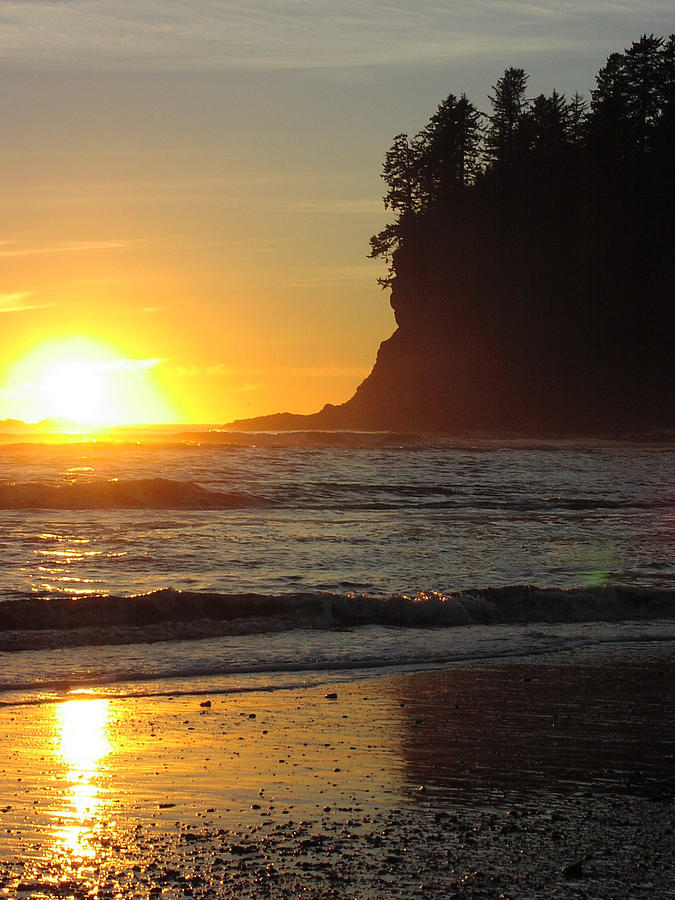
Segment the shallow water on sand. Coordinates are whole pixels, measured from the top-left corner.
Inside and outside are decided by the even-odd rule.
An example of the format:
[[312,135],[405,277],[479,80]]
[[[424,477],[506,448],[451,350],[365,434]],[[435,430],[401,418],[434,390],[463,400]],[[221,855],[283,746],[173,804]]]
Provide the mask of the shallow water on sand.
[[23,710],[0,709],[0,722],[6,735],[0,770],[3,834],[0,852],[0,888],[8,896],[211,897],[366,896],[384,900],[397,896],[512,896],[607,897],[670,896],[675,863],[672,832],[673,651],[661,646],[616,654],[581,653],[542,661],[355,680],[297,690],[192,697],[72,699]]

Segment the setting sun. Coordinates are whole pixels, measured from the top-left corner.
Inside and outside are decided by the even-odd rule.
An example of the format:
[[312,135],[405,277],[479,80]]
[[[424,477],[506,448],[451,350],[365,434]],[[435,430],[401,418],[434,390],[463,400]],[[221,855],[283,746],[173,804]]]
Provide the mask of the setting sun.
[[170,402],[161,392],[153,377],[154,371],[161,361],[157,359],[133,359],[120,356],[113,348],[90,338],[73,338],[44,344],[17,362],[11,370],[5,387],[23,411],[21,417],[27,421],[62,420],[80,426],[93,427],[174,422],[178,418]]
[[109,405],[109,387],[107,378],[101,370],[99,362],[79,360],[73,362],[61,361],[45,369],[42,384],[45,396],[49,399],[50,406],[56,414],[71,418],[82,424],[99,424]]

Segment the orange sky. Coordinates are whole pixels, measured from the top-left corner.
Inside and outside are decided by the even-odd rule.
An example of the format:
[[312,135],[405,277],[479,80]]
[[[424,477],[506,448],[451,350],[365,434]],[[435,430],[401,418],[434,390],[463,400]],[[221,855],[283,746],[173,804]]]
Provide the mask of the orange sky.
[[3,0],[3,29],[0,35],[2,134],[0,141],[0,419],[82,414],[93,405],[106,405],[109,420],[223,423],[235,418],[281,411],[307,412],[348,399],[372,366],[378,346],[396,327],[387,299],[375,282],[383,266],[367,259],[369,236],[383,226],[381,161],[395,133],[419,131],[447,92],[466,92],[483,109],[490,86],[507,65],[523,65],[536,92],[587,90],[608,53],[629,43],[645,30],[667,34],[671,3],[653,0],[636,8],[597,0],[582,8],[559,0],[434,3],[274,0],[239,2],[156,0],[72,0],[64,4]]

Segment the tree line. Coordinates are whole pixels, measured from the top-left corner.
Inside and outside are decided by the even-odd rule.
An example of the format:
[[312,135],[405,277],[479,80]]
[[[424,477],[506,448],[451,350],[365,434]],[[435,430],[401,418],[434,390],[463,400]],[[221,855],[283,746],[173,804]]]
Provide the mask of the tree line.
[[382,176],[387,186],[383,204],[394,214],[393,221],[371,239],[371,258],[384,258],[391,264],[390,277],[381,281],[388,285],[396,272],[394,254],[421,217],[440,211],[450,216],[460,194],[482,189],[488,182],[517,183],[526,178],[549,176],[551,180],[565,168],[584,168],[605,183],[647,164],[672,163],[675,108],[675,34],[666,39],[645,34],[622,53],[612,53],[598,75],[589,103],[578,93],[569,99],[557,91],[527,99],[528,76],[522,68],[509,67],[497,81],[490,96],[491,112],[484,115],[463,93],[458,97],[451,93],[438,107],[426,127],[413,137],[400,132],[385,155]]

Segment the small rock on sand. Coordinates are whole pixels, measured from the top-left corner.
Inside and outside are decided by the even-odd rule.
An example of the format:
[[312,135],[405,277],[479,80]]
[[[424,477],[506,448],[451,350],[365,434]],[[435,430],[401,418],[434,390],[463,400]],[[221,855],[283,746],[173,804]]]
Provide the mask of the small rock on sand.
[[583,877],[583,867],[581,861],[577,861],[563,867],[562,872],[563,877],[568,880],[577,879]]

